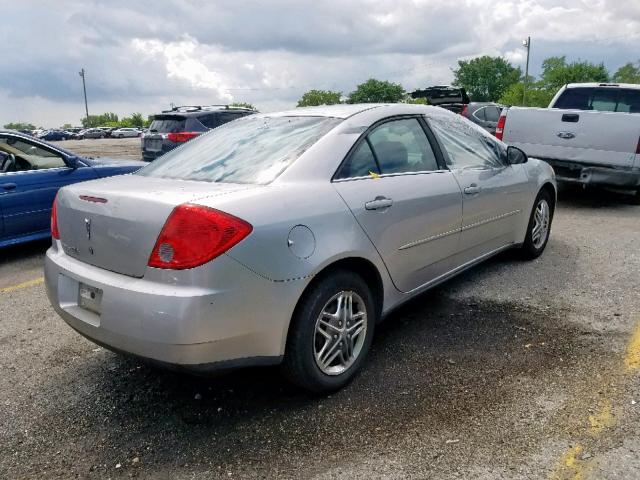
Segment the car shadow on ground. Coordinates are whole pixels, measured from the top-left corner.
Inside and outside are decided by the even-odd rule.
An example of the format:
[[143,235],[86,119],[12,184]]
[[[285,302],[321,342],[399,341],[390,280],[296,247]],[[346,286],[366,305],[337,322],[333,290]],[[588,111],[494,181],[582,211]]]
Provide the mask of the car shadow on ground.
[[581,208],[622,208],[636,205],[633,192],[612,190],[603,188],[591,187],[584,188],[578,185],[562,184],[559,187],[558,200],[559,206],[567,206]]
[[[424,428],[432,438],[477,434],[477,426],[491,418],[494,423],[503,405],[524,388],[534,388],[529,394],[537,396],[551,378],[562,382],[565,375],[573,375],[574,367],[594,355],[601,355],[602,344],[593,340],[591,333],[562,323],[563,311],[539,310],[518,302],[504,303],[474,300],[454,300],[447,295],[447,290],[469,281],[463,276],[408,302],[378,327],[369,360],[361,375],[346,389],[326,397],[311,396],[286,383],[275,368],[242,370],[215,378],[202,378],[156,369],[136,360],[94,348],[92,354],[78,358],[45,386],[60,401],[48,407],[39,421],[58,426],[86,462],[77,466],[84,475],[91,469],[111,473],[116,462],[132,469],[138,465],[134,458],[142,459],[147,469],[160,472],[186,464],[235,469],[291,468],[302,458],[322,458],[329,452],[339,458],[374,441],[394,440],[395,444],[413,428]],[[493,260],[489,270],[504,268],[501,262],[511,262],[508,254]],[[492,428],[483,435],[509,435],[509,424],[503,429]],[[33,425],[32,436],[45,425]],[[528,379],[534,387],[525,387],[521,380]]]
[[14,262],[24,260],[31,260],[44,257],[45,252],[51,245],[51,238],[43,240],[5,247],[0,249],[0,268]]

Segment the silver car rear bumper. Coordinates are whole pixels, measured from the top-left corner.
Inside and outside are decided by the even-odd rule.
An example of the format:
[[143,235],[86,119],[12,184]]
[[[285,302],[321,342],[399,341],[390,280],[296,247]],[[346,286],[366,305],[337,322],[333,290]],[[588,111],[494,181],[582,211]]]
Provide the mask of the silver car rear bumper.
[[[57,243],[47,253],[45,263],[45,278],[47,294],[57,313],[74,329],[92,341],[115,351],[124,352],[166,364],[196,371],[202,371],[238,366],[278,363],[283,354],[289,322],[296,302],[305,286],[304,281],[276,282],[260,277],[226,255],[221,256],[205,268],[180,271],[149,269],[143,278],[135,278],[108,271],[79,261],[65,254]],[[84,309],[77,304],[80,281],[102,291],[100,314]]]

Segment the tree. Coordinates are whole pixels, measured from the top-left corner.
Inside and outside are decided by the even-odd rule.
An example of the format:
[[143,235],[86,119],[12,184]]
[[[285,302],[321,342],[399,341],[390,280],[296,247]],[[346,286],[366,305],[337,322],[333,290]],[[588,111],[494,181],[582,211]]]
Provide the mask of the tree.
[[101,126],[105,126],[111,124],[116,124],[112,126],[118,126],[118,115],[112,112],[108,112],[103,114],[97,115],[89,115],[89,117],[84,117],[82,120],[82,125],[86,128],[91,128]]
[[453,85],[465,88],[472,101],[495,101],[502,96],[505,91],[513,84],[519,81],[522,74],[520,67],[514,67],[506,60],[500,57],[483,56],[469,60],[462,60],[458,61],[458,69],[453,71],[454,75],[454,80]]
[[64,130],[68,130],[69,128],[73,128],[73,124],[72,126],[70,123],[66,123],[62,125],[61,129]]
[[241,108],[245,108],[253,110],[257,110],[256,109],[251,103],[243,102],[236,102],[229,105],[231,107]]
[[613,82],[624,83],[633,83],[640,84],[640,60],[635,65],[630,62],[624,65],[617,70],[614,74],[612,78]]
[[339,104],[342,92],[313,89],[303,94],[297,104],[297,107],[302,107],[324,105],[328,105]]
[[348,98],[348,103],[397,103],[403,101],[406,97],[406,93],[404,89],[401,85],[371,78],[365,82],[358,85],[355,91],[351,92]]
[[554,91],[554,93],[564,85],[570,83],[593,82],[605,82],[609,81],[609,74],[603,63],[598,64],[594,64],[587,61],[577,61],[567,64],[565,55],[560,57],[550,57],[544,60],[542,66],[542,72],[540,80],[543,88]]
[[5,123],[4,128],[14,130],[35,130],[36,128],[33,124],[22,122],[12,122],[7,124],[6,125]]
[[[546,108],[555,94],[557,92],[543,88],[540,82],[529,82],[527,85],[526,100],[526,106]],[[522,106],[524,86],[524,82],[518,82],[511,85],[501,97],[497,102],[508,106]]]

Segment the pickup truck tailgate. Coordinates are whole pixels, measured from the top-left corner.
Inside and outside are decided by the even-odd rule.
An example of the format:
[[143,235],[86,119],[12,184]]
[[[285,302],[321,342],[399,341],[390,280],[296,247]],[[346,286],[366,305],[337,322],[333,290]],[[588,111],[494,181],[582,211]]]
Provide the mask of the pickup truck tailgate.
[[508,110],[505,124],[503,140],[507,143],[518,147],[525,151],[529,156],[544,159],[570,161],[584,164],[623,168],[631,168],[634,164],[640,133],[640,114],[624,114],[608,112],[577,110],[565,110],[550,108],[525,108],[513,107]]

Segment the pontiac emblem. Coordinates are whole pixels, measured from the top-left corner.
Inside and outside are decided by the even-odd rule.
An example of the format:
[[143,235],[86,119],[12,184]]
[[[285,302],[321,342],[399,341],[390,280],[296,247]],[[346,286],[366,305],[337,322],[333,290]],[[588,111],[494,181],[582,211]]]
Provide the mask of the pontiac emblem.
[[91,221],[89,218],[85,218],[84,221],[87,234],[87,239],[89,239],[90,241],[91,235]]

